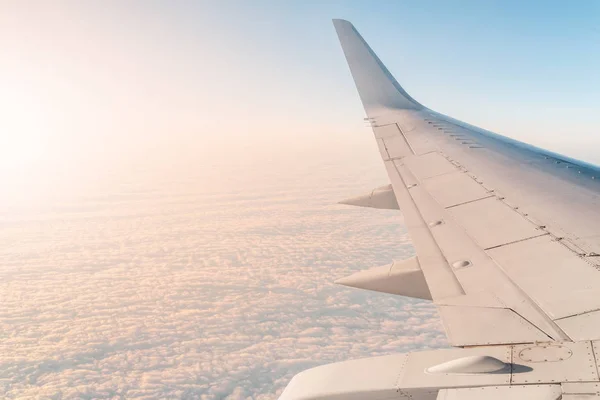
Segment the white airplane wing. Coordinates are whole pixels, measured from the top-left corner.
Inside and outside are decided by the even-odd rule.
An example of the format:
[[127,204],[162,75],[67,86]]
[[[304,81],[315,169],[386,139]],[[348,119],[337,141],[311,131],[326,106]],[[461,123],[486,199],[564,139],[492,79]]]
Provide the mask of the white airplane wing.
[[412,258],[363,271],[337,281],[345,285],[431,300],[437,305],[451,345],[457,348],[423,351],[346,361],[312,368],[295,375],[281,395],[280,400],[396,399],[431,400],[520,399],[569,400],[598,398],[600,387],[600,169],[466,124],[428,109],[405,92],[350,23],[334,19],[335,26],[392,184],[342,203],[370,207],[401,210],[417,254]]
[[455,347],[560,341],[600,340],[600,168],[537,148],[475,127],[435,112],[417,102],[401,87],[353,26],[345,20],[334,20],[334,24],[389,176],[392,187],[379,188],[368,195],[346,201],[350,204],[401,209],[417,254],[415,258],[361,272],[338,281],[342,284],[432,300],[437,306],[450,342]]

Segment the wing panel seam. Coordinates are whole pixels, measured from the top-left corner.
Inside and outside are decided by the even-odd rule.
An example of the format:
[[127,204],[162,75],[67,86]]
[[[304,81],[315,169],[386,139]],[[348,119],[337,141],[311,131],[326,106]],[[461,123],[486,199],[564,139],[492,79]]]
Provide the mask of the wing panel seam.
[[413,154],[413,155],[416,154],[413,148],[406,137],[406,136],[401,128],[398,123],[395,123],[395,124],[399,131],[404,141],[407,145],[410,150]]
[[445,209],[449,209],[463,205],[472,203],[487,199],[488,199],[495,196],[493,194],[488,195],[488,196],[472,200],[470,200],[456,204],[445,207]]
[[550,233],[546,232],[541,234],[513,241],[497,245],[489,247],[484,249],[486,251],[499,248],[501,247],[508,246],[513,244],[522,242],[548,235]]

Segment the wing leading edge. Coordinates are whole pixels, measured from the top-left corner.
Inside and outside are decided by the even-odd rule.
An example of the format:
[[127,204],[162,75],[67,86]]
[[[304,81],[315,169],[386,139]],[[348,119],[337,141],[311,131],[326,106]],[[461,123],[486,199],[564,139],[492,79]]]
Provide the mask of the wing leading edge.
[[[333,20],[334,24],[354,80],[370,122],[399,207],[418,255],[411,265],[421,269],[430,296],[437,306],[450,341],[455,346],[522,343],[541,341],[588,340],[600,339],[600,272],[600,189],[598,168],[477,128],[429,110],[406,93],[349,21]],[[349,279],[355,287],[388,287],[375,272],[364,274],[368,282],[361,285],[360,276]],[[401,275],[395,274],[393,288],[387,292],[409,295],[409,291],[402,292]]]

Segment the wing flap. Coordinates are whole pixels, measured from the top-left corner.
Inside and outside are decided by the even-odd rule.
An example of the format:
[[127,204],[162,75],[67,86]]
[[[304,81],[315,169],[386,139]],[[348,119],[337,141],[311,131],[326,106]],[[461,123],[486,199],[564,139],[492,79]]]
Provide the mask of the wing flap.
[[498,344],[528,343],[538,341],[548,341],[549,337],[533,325],[511,310],[506,308],[487,308],[468,306],[437,306],[450,342],[454,346],[466,346]]
[[[511,278],[521,286],[528,294],[550,317],[555,320],[600,309],[600,275],[597,270],[547,234],[546,236],[504,246],[489,251],[490,255],[498,262]],[[600,331],[597,336],[600,337]]]

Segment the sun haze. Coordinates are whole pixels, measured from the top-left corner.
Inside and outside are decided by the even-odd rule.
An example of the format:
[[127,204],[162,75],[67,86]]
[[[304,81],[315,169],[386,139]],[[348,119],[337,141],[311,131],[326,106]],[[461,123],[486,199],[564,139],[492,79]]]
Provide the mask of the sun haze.
[[330,18],[351,19],[408,93],[430,108],[514,138],[600,165],[597,151],[600,101],[598,3],[590,1],[567,7],[561,2],[460,2],[256,1],[12,1],[0,3],[0,242],[0,398],[135,398],[274,399],[294,374],[306,368],[337,360],[447,345],[433,304],[336,287],[332,281],[360,269],[411,256],[414,251],[395,212],[353,209],[335,204],[340,200],[389,183],[333,29]]

